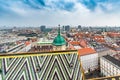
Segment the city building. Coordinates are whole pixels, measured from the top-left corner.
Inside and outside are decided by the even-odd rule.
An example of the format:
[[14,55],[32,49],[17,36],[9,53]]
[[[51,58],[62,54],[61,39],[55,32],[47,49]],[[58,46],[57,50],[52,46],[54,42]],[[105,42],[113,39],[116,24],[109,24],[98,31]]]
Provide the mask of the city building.
[[80,25],[78,25],[77,31],[80,31],[78,32],[82,31],[82,26]]
[[65,26],[62,26],[62,31],[65,31]]
[[100,66],[101,74],[104,76],[115,76],[120,74],[120,54],[116,54],[114,55],[107,55],[100,58]]
[[40,30],[43,32],[45,32],[46,28],[45,24],[44,26],[43,24],[41,27],[40,25]]
[[70,31],[70,27],[71,26],[67,25],[65,27],[64,25],[65,31]]
[[38,51],[43,51],[41,52],[46,51],[55,51],[66,50],[67,48],[66,44],[67,44],[66,40],[65,39],[61,34],[60,27],[59,27],[57,36],[53,39],[48,39],[47,37],[41,38],[40,39],[37,43],[33,45],[30,51],[32,52],[35,51],[35,52]]
[[29,52],[30,48],[31,50],[32,44],[30,41],[26,41],[24,44],[24,47],[22,48],[18,51],[17,52],[17,53],[28,52]]
[[98,53],[92,48],[88,47],[85,41],[83,40],[78,41],[80,42],[76,41],[73,41],[69,42],[69,48],[73,50],[78,50],[78,52],[80,56],[81,62],[85,73],[90,73],[88,72],[93,71],[98,68]]
[[25,47],[24,43],[23,43],[16,45],[9,49],[5,50],[6,53],[12,53],[17,52],[23,48]]
[[101,57],[109,54],[110,55],[116,52],[111,49],[100,43],[94,43],[94,48],[97,53],[98,53],[98,57],[100,58]]
[[98,69],[98,53],[96,53],[96,51],[94,49],[90,48],[85,48],[81,49],[78,49],[78,53],[79,53],[82,65],[83,69],[84,69],[84,73],[88,73],[97,69]]
[[10,54],[15,53],[23,52],[27,52],[31,49],[32,45],[30,41],[25,41],[25,42],[18,44],[10,48],[5,50],[5,52]]
[[96,78],[88,79],[86,80],[120,80],[120,75],[115,75],[117,76],[113,76],[103,77]]
[[52,42],[54,41],[45,37],[42,38],[40,38],[37,42],[33,43],[31,49],[30,48],[29,52],[40,52],[49,51],[53,51],[53,49]]

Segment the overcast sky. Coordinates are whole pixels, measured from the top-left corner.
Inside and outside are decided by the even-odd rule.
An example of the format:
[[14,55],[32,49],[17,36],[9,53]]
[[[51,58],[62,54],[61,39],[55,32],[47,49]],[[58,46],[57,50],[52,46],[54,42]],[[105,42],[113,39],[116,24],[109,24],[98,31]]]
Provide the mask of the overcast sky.
[[119,26],[120,24],[120,0],[0,0],[0,26],[6,25],[7,26],[37,26],[44,25],[51,26],[55,26],[59,24],[63,25],[67,25],[67,24],[75,26],[81,24],[79,25],[100,26],[104,26],[108,25],[113,26]]

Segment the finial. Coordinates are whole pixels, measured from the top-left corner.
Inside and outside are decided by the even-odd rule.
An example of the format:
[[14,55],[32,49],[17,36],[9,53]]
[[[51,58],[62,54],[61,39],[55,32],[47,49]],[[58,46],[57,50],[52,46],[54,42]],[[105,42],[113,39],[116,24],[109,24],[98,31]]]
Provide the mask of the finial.
[[60,24],[57,26],[59,26],[58,31],[58,35],[60,35]]

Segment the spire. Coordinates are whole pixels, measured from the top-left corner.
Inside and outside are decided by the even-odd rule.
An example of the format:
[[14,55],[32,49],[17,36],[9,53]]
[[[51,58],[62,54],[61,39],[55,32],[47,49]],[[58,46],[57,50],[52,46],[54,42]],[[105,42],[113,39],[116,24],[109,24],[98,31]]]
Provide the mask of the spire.
[[59,26],[58,31],[58,35],[60,35],[60,24],[57,26]]
[[66,44],[66,42],[63,36],[61,36],[60,31],[60,25],[57,26],[59,26],[58,30],[58,34],[53,41],[53,45],[57,46],[61,46]]

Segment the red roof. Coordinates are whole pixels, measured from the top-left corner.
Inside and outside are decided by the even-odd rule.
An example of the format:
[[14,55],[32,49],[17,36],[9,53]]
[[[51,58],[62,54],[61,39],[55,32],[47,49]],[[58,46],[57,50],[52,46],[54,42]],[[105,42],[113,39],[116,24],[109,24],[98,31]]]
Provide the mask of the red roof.
[[69,49],[74,50],[75,50],[74,46],[72,44],[71,46],[70,44]]
[[99,35],[95,35],[94,37],[95,39],[98,38],[96,39],[105,38],[103,36]]
[[108,36],[113,37],[120,37],[120,33],[114,32],[108,32]]
[[77,33],[73,35],[76,36],[80,36],[78,35],[82,36],[84,34],[82,33]]
[[92,54],[96,53],[96,51],[94,49],[90,48],[82,48],[84,49],[80,49],[79,48],[78,53],[80,56]]
[[81,43],[77,41],[73,41],[71,42],[70,43],[70,44],[75,45],[79,45]]
[[103,39],[100,39],[95,41],[102,43],[107,42]]
[[95,35],[93,38],[98,42],[102,43],[105,42],[104,37],[100,35]]
[[26,41],[25,44],[26,46],[30,44],[30,41]]
[[86,41],[82,39],[81,41],[80,39],[80,45],[85,48],[86,46],[87,48],[87,42]]

